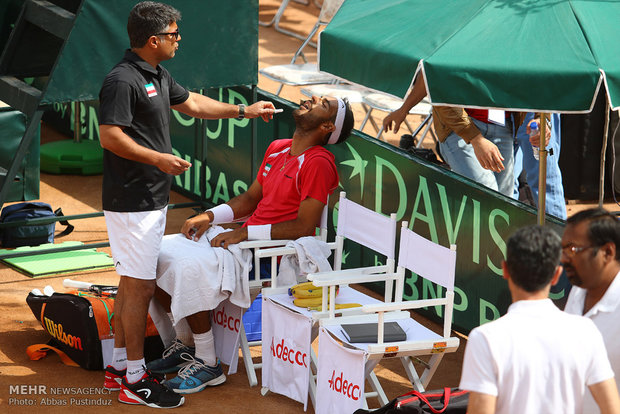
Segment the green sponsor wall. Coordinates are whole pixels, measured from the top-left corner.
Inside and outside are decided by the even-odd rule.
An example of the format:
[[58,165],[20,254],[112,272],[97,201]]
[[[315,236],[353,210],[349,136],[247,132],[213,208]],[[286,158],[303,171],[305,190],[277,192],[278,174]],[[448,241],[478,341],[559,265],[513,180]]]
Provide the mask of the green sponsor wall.
[[[357,131],[343,144],[328,147],[335,154],[340,178],[340,186],[350,199],[385,215],[395,212],[399,221],[406,220],[414,231],[444,246],[457,244],[457,259],[454,325],[464,332],[505,313],[510,301],[509,291],[501,275],[501,263],[504,257],[507,237],[519,227],[536,223],[536,213],[534,209],[391,146]],[[246,190],[254,178],[254,174],[269,143],[276,138],[291,138],[294,124],[291,114],[295,104],[259,90],[257,98],[270,100],[285,112],[276,115],[270,124],[257,120],[257,140],[253,143],[251,121],[234,119],[211,121],[196,120],[174,112],[171,131],[175,153],[191,162],[192,167],[174,180],[175,189],[208,205],[222,203]],[[425,281],[410,273],[406,279],[405,299],[432,298],[441,293],[440,288]],[[344,268],[384,262],[385,258],[346,244]],[[239,87],[232,89],[214,88],[205,93],[216,99],[232,103],[251,103],[251,89]],[[96,103],[88,102],[82,112],[82,136],[97,140]],[[56,125],[73,126],[71,111],[57,106],[57,112],[49,115],[49,119],[56,118]],[[552,291],[552,299],[562,307],[569,288],[567,280],[563,278]],[[330,198],[332,236],[337,210],[337,195]],[[563,222],[547,216],[547,224],[558,232],[562,232]],[[430,308],[423,312],[430,317],[440,315],[440,309]]]

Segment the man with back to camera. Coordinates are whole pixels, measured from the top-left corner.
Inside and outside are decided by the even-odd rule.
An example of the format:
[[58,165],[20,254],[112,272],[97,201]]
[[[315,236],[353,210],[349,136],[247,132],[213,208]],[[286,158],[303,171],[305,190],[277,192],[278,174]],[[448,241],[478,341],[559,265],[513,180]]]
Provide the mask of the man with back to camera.
[[587,387],[591,392],[603,414],[620,413],[620,400],[601,334],[589,319],[560,311],[548,297],[551,286],[557,283],[562,272],[559,262],[561,245],[559,236],[546,226],[531,226],[517,230],[507,241],[506,260],[502,263],[503,275],[507,281],[513,302],[504,316],[474,329],[470,334],[465,352],[460,387],[471,392],[468,407],[468,414],[511,413],[581,413],[583,400]]
[[274,108],[270,102],[258,102],[250,106],[226,104],[188,91],[177,83],[160,63],[174,57],[181,39],[177,23],[181,17],[180,12],[169,5],[148,1],[135,4],[129,15],[127,27],[131,48],[106,77],[100,92],[100,141],[104,150],[103,207],[113,257],[120,280],[115,305],[115,344],[112,364],[107,367],[104,386],[111,390],[120,390],[119,401],[129,404],[141,404],[158,408],[169,408],[183,405],[184,399],[171,391],[146,369],[143,353],[144,337],[148,306],[154,292],[157,259],[164,230],[169,193],[173,175],[178,175],[190,168],[191,164],[173,155],[169,132],[170,108],[197,118],[254,118],[261,116],[266,122],[271,118]]
[[[293,138],[273,141],[267,150],[255,180],[246,192],[195,217],[188,219],[182,227],[183,237],[166,238],[162,244],[157,273],[157,298],[174,322],[186,319],[192,331],[195,348],[183,342],[178,328],[176,338],[163,354],[161,359],[149,363],[149,369],[157,373],[179,372],[178,376],[166,382],[171,389],[178,393],[193,393],[223,383],[226,378],[216,357],[209,311],[216,308],[221,300],[220,282],[214,273],[197,272],[199,262],[216,263],[215,248],[227,248],[231,245],[246,240],[293,239],[314,234],[329,196],[338,185],[339,181],[333,154],[324,145],[345,142],[355,123],[349,103],[336,97],[315,97],[303,102],[293,113],[296,125]],[[212,224],[227,223],[251,215],[242,227],[218,235],[209,241],[204,233]]]
[[[612,369],[617,377],[620,372],[620,276],[620,223],[615,215],[601,208],[594,208],[579,212],[569,218],[562,238],[562,264],[569,280],[573,286],[570,292],[565,308],[565,312],[584,316],[592,320],[602,334],[607,350]],[[598,409],[591,394],[587,391],[584,401],[584,413],[596,413]]]

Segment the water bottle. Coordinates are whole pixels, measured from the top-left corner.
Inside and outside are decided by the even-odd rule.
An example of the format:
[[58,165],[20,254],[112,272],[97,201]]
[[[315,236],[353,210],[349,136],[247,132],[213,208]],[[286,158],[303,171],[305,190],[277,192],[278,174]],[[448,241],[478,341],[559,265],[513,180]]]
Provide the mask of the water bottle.
[[[539,133],[539,127],[538,122],[532,122],[530,125],[530,137]],[[532,145],[534,159],[535,158],[538,162],[539,158],[539,148],[536,146]]]

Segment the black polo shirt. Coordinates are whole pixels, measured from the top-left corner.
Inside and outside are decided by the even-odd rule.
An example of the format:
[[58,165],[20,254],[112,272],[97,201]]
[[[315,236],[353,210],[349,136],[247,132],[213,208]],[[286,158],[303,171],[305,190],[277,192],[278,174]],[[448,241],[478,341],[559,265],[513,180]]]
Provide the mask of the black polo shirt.
[[[166,69],[159,64],[156,69],[128,49],[122,61],[115,66],[105,78],[99,96],[100,102],[99,125],[114,125],[122,127],[123,131],[138,144],[162,153],[172,153],[169,129],[171,111],[169,106],[183,103],[189,98],[189,92],[175,81]],[[104,149],[103,198],[103,210],[125,212],[148,211],[160,209],[167,205],[173,177],[152,166],[120,157],[109,151]]]

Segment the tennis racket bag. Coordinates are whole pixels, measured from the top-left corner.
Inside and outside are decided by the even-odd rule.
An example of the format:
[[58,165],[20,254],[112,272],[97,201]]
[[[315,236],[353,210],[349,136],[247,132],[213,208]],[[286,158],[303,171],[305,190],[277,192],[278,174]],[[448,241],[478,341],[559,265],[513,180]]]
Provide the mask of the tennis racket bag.
[[[91,370],[100,370],[104,368],[104,353],[110,357],[113,348],[114,326],[114,298],[107,295],[98,295],[87,292],[77,292],[77,294],[59,293],[54,293],[50,296],[29,294],[26,300],[34,315],[51,337],[47,344],[39,344],[28,347],[27,352],[30,358],[34,360],[43,358],[50,350],[58,353],[65,364],[77,366]],[[161,357],[164,347],[153,323],[149,316],[147,323],[147,329],[145,335],[145,358],[147,362]]]

